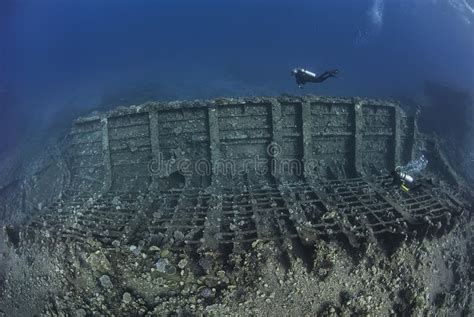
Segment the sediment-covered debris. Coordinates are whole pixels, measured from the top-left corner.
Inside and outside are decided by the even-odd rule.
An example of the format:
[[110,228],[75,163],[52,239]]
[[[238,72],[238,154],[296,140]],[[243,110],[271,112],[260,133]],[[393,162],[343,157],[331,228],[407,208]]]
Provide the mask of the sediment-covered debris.
[[[317,240],[306,246],[289,240],[285,242],[255,240],[246,250],[235,244],[227,258],[219,251],[180,249],[143,245],[139,255],[131,253],[128,246],[108,247],[91,237],[91,246],[59,241],[52,247],[46,242],[36,241],[45,248],[20,247],[15,254],[16,266],[7,276],[2,291],[2,307],[8,315],[14,312],[21,315],[30,298],[35,298],[39,314],[47,316],[70,315],[82,316],[97,315],[178,315],[223,314],[242,315],[268,313],[284,314],[290,312],[301,314],[318,314],[332,316],[360,314],[381,315],[408,315],[442,313],[449,315],[469,312],[470,294],[470,248],[463,235],[468,234],[462,225],[438,238],[403,242],[389,255],[379,245],[369,242],[364,250],[354,250],[335,240]],[[99,254],[100,261],[89,261]],[[37,250],[35,255],[29,250]],[[22,269],[22,274],[14,273]]]

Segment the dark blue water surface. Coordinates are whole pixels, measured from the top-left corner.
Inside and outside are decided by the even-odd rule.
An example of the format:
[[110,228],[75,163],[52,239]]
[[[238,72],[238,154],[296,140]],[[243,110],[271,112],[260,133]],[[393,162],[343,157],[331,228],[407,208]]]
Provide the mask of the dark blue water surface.
[[304,87],[303,93],[342,95],[364,95],[381,97],[402,96],[411,98],[422,93],[423,82],[427,79],[470,90],[474,85],[474,18],[468,1],[440,0],[369,0],[326,1],[308,0],[228,0],[224,1],[196,0],[0,0],[0,150],[16,146],[29,131],[46,124],[65,113],[87,111],[100,105],[139,102],[148,99],[180,99],[257,94],[301,93],[289,72],[292,67],[302,66],[318,72],[334,68],[341,69],[341,79],[328,81],[321,85]]

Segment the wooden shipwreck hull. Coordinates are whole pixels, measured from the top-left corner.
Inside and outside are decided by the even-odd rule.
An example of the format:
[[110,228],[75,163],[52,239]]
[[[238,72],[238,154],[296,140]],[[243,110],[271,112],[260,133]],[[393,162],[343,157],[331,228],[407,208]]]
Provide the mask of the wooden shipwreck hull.
[[[108,246],[116,241],[151,240],[181,248],[184,244],[195,250],[210,249],[231,252],[248,248],[256,240],[279,240],[283,249],[294,243],[306,243],[321,238],[341,239],[356,248],[367,241],[384,243],[398,241],[411,237],[441,234],[452,227],[457,217],[469,208],[455,187],[427,185],[406,194],[387,177],[396,166],[405,164],[418,156],[421,142],[414,117],[408,117],[396,103],[361,98],[299,97],[224,99],[164,103],[153,102],[103,113],[94,113],[75,121],[64,151],[70,169],[71,181],[63,196],[30,225],[30,232],[47,232],[57,238],[88,244],[92,236]],[[122,207],[116,208],[118,201]]]

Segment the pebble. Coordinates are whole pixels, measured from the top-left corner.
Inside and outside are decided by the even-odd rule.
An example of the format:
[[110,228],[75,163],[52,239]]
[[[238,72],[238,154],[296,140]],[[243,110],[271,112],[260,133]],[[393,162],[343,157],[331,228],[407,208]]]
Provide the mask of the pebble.
[[75,316],[78,317],[86,317],[87,315],[86,311],[85,310],[81,308],[81,309],[76,310],[75,312]]
[[122,204],[121,203],[118,197],[114,197],[112,201],[112,203],[114,206],[118,206]]
[[97,302],[102,303],[104,300],[105,299],[104,296],[103,296],[99,294],[96,296]]
[[179,261],[178,266],[180,269],[184,269],[187,265],[188,263],[187,259],[183,259]]
[[175,240],[179,241],[183,241],[185,239],[185,235],[180,231],[175,231],[173,237],[174,235]]
[[166,259],[159,259],[155,264],[156,270],[161,273],[166,273],[166,268],[168,264],[169,266],[169,261]]
[[126,304],[128,304],[132,301],[132,297],[130,293],[126,292],[125,292],[122,297],[122,301]]
[[210,298],[212,295],[212,290],[209,288],[205,287],[201,289],[199,293],[200,296],[206,298]]
[[176,269],[175,266],[171,265],[168,260],[169,259],[159,259],[155,264],[156,270],[161,273],[165,273],[171,275],[175,274],[176,273]]
[[130,248],[129,248],[132,253],[136,256],[138,256],[140,254],[140,250],[134,245],[131,245]]
[[109,276],[107,275],[102,275],[99,280],[100,280],[101,286],[105,288],[112,288],[113,286],[113,285]]

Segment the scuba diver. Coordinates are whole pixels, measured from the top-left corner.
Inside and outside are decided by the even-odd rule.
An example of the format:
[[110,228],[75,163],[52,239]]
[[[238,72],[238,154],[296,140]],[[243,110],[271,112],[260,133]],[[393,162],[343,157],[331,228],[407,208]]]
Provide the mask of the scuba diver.
[[394,183],[399,184],[402,189],[406,192],[410,191],[410,189],[416,188],[415,181],[414,177],[402,171],[401,167],[397,166],[394,171],[391,172],[393,179]]
[[403,191],[408,192],[417,189],[421,187],[433,185],[433,180],[430,178],[425,178],[421,177],[416,179],[411,175],[403,171],[399,165],[391,174],[394,183],[400,186]]
[[337,69],[326,71],[320,75],[318,76],[314,73],[309,71],[302,68],[294,68],[291,73],[294,77],[295,75],[296,83],[298,84],[299,88],[303,88],[303,85],[307,83],[320,83],[326,80],[331,77],[337,78],[337,76],[336,76],[339,72],[339,70]]

